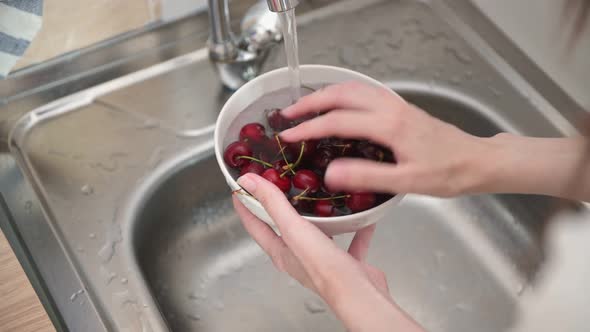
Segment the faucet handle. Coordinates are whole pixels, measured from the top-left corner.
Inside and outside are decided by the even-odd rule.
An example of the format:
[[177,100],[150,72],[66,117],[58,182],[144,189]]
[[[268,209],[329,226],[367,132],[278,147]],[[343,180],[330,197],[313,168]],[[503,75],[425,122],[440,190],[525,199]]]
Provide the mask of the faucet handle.
[[290,10],[294,8],[299,4],[299,0],[267,0],[268,6],[271,11],[276,12],[282,12]]

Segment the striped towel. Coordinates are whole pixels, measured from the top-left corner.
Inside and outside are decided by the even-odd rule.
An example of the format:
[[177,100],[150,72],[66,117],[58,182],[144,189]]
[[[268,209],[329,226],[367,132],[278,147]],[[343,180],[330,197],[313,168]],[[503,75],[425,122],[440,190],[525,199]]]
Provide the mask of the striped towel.
[[0,79],[6,77],[18,60],[24,53],[39,30],[42,23],[43,0],[0,0]]

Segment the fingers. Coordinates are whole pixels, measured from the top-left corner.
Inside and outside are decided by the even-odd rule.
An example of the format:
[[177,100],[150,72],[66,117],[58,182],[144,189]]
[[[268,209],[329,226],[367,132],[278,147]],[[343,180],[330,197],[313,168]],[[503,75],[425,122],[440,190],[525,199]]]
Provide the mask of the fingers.
[[369,191],[385,193],[407,193],[411,189],[413,178],[406,167],[388,163],[381,163],[373,161],[361,159],[352,159],[344,158],[335,160],[329,165],[325,175],[325,183],[331,190],[342,191]]
[[260,176],[251,173],[243,176],[238,179],[238,183],[258,200],[263,206],[278,227],[286,244],[303,263],[316,261],[320,262],[323,258],[331,252],[338,249],[328,237],[316,227],[300,216],[287,200],[284,194],[275,186]]
[[298,100],[298,102],[291,106],[286,108],[281,112],[284,117],[291,118],[295,118],[300,117],[306,114],[330,110],[338,108],[343,109],[367,109],[371,101],[375,100],[376,92],[378,88],[368,85],[353,81],[332,85],[317,91]]
[[245,229],[258,244],[271,258],[274,264],[279,270],[284,271],[285,269],[284,263],[282,258],[286,256],[285,252],[289,250],[288,249],[283,241],[268,225],[261,221],[254,215],[234,196],[233,199],[233,203],[236,210]]
[[376,227],[375,223],[362,229],[357,232],[351,242],[349,247],[348,252],[351,256],[360,261],[364,261],[366,258],[372,237],[374,233]]
[[285,141],[294,142],[305,140],[336,136],[346,138],[350,138],[367,139],[386,146],[390,143],[387,138],[391,126],[378,117],[372,112],[353,110],[336,110],[304,122],[293,128],[283,131],[280,135]]

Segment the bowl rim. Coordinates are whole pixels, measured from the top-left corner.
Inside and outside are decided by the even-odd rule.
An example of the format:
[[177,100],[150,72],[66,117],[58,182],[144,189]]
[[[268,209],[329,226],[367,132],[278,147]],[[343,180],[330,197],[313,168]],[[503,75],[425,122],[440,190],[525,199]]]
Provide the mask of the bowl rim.
[[[333,224],[345,222],[349,222],[355,219],[366,217],[377,213],[389,207],[400,203],[405,194],[399,193],[382,203],[369,209],[348,215],[341,216],[327,217],[301,216],[314,223],[328,223]],[[241,187],[229,172],[227,165],[225,165],[221,151],[221,134],[218,130],[221,124],[221,120],[227,112],[228,107],[238,96],[239,89],[226,101],[221,110],[216,121],[214,135],[214,146],[216,158],[223,174],[231,189],[235,190]],[[350,80],[354,80],[353,76],[357,77],[381,87],[385,88],[398,98],[404,100],[397,93],[381,82],[365,74],[345,68],[327,65],[309,64],[304,64],[300,66],[300,70],[311,70],[318,69],[345,72],[351,76]],[[270,76],[277,75],[287,71],[288,67],[282,67],[263,74],[246,83],[241,89],[245,89],[249,86],[256,84],[258,80],[264,79]],[[247,196],[243,198],[248,200],[258,208],[266,211],[260,202],[253,197]]]

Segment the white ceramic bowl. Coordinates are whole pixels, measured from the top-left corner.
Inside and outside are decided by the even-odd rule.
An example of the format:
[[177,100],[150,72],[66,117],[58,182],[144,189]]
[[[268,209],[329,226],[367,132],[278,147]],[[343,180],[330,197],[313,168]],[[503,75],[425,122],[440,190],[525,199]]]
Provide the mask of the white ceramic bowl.
[[[217,120],[214,137],[216,159],[231,190],[237,190],[241,188],[232,176],[223,159],[223,152],[226,146],[232,142],[238,140],[238,132],[227,133],[230,126],[239,114],[251,104],[268,93],[288,87],[289,83],[288,68],[281,68],[262,75],[254,79],[243,86],[231,96],[224,106]],[[328,235],[332,235],[353,232],[378,221],[391,212],[393,207],[401,201],[404,195],[398,194],[382,204],[365,211],[345,216],[331,217],[305,217]],[[322,65],[302,65],[300,69],[303,85],[313,86],[338,83],[354,80],[373,85],[388,88],[381,83],[363,74],[342,68]],[[241,202],[255,215],[269,225],[274,226],[273,221],[259,202],[250,196],[244,195],[237,195]],[[239,119],[238,128],[247,123],[254,122],[265,123],[264,112],[255,113],[249,113]],[[281,108],[288,105],[274,105]],[[393,95],[398,96],[393,91]]]

